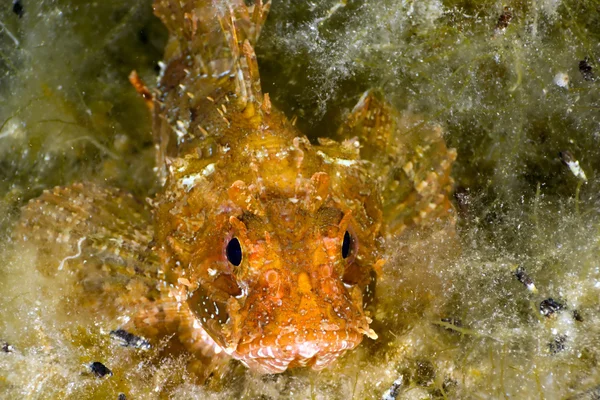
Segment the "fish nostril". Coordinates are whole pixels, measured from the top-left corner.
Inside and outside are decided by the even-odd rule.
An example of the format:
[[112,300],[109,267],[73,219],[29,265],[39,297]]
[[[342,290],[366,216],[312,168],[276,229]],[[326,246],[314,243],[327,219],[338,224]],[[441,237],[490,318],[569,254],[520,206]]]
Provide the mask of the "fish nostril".
[[274,300],[279,300],[279,304],[281,304],[281,300],[285,294],[285,285],[281,285],[280,273],[276,270],[271,269],[267,271],[263,276],[264,281],[268,287],[268,295]]
[[274,270],[270,270],[265,273],[264,277],[266,282],[269,286],[275,286],[279,281],[279,273]]

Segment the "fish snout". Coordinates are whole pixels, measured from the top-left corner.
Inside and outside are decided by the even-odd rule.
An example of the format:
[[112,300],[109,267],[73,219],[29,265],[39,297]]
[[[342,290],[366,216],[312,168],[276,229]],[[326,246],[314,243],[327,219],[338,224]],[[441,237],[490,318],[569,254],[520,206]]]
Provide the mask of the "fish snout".
[[365,316],[362,307],[362,296],[357,288],[347,288],[330,265],[320,265],[312,271],[303,270],[294,273],[275,269],[267,270],[258,280],[256,287],[249,291],[241,310],[240,326],[233,329],[239,333],[240,339],[233,355],[254,369],[268,373],[282,372],[289,367],[302,366],[309,366],[316,370],[326,367],[346,351],[355,348],[362,340],[364,334],[373,337],[377,337],[369,327],[369,318]]

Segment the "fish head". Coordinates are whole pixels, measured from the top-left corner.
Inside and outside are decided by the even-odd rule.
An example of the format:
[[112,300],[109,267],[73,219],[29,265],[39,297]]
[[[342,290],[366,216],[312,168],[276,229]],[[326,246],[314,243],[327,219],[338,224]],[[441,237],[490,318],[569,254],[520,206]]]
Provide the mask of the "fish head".
[[228,331],[232,354],[255,370],[270,373],[282,372],[290,367],[309,366],[316,370],[326,367],[346,351],[355,348],[365,335],[375,338],[375,334],[369,326],[370,320],[364,311],[373,299],[376,273],[367,255],[361,254],[362,247],[354,218],[348,209],[346,213],[330,205],[324,205],[312,215],[286,199],[270,203],[266,218],[246,216],[233,221],[234,229],[230,242],[239,241],[242,252],[242,260],[235,274],[243,294],[241,299],[230,307],[230,314],[235,320]]
[[[185,304],[203,328],[222,349],[254,370],[265,373],[280,373],[288,368],[306,366],[316,370],[324,369],[344,353],[358,346],[365,335],[373,339],[378,337],[370,327],[369,308],[373,300],[376,281],[382,265],[381,203],[376,183],[369,179],[360,162],[332,162],[333,158],[324,153],[327,149],[316,150],[307,143],[303,151],[301,166],[292,168],[281,163],[262,162],[259,168],[246,174],[238,174],[237,179],[225,185],[224,197],[215,196],[212,208],[205,205],[196,209],[219,211],[204,214],[204,222],[194,239],[185,240],[192,246],[186,259],[181,261],[180,281],[186,284]],[[205,203],[216,186],[191,190],[186,205],[193,203],[195,190]],[[179,214],[198,215],[199,211],[180,209]]]

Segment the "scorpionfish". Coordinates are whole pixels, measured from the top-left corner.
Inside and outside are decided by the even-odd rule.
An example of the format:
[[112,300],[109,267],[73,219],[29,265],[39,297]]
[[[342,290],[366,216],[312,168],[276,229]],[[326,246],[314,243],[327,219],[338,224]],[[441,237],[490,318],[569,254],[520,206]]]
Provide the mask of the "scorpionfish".
[[254,48],[270,5],[259,0],[249,7],[243,0],[154,0],[154,11],[170,31],[157,88],[151,92],[141,89],[153,115],[157,178],[162,185],[157,195],[143,203],[122,190],[89,183],[78,183],[48,191],[24,207],[14,237],[42,252],[46,270],[70,270],[77,275],[77,283],[92,312],[106,312],[108,304],[116,314],[131,316],[121,328],[154,340],[171,334],[186,350],[200,375],[235,358],[255,371],[278,374],[292,367],[309,366],[318,371],[361,343],[362,337],[378,338],[370,326],[375,285],[383,273],[388,241],[408,228],[430,226],[442,220],[453,221],[450,168],[457,154],[445,145],[440,128],[412,114],[396,112],[376,89],[366,92],[334,136],[310,142],[262,91]]

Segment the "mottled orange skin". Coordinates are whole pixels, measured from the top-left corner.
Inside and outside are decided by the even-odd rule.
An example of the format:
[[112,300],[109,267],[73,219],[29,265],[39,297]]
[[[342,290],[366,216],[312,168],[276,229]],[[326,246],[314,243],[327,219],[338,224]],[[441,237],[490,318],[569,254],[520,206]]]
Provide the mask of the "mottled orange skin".
[[[110,267],[102,277],[108,282],[121,282],[122,292],[109,291],[133,317],[131,328],[150,337],[176,332],[179,340],[195,356],[205,373],[224,359],[224,352],[260,372],[275,373],[297,366],[326,367],[347,350],[357,347],[364,334],[375,340],[377,336],[371,328],[368,307],[373,299],[375,282],[384,265],[385,239],[410,228],[453,222],[451,205],[448,199],[452,184],[449,172],[456,153],[446,148],[440,130],[414,116],[397,114],[375,91],[366,93],[337,134],[339,141],[324,139],[313,145],[261,92],[258,70],[253,48],[269,7],[259,1],[249,10],[242,0],[232,0],[226,5],[204,0],[156,0],[153,7],[170,31],[163,72],[152,104],[158,176],[164,187],[152,202],[154,224],[143,232],[143,223],[135,220],[140,234],[132,238],[126,235],[127,223],[100,230],[101,222],[78,224],[109,206],[95,203],[112,195],[121,213],[138,208],[113,192],[89,186],[89,198],[85,198],[85,185],[48,192],[24,209],[20,227],[21,240],[51,242],[55,232],[73,225],[65,242],[70,251],[78,251],[82,259],[92,254]],[[226,246],[232,238],[238,238],[243,252],[240,265],[227,261]],[[118,261],[99,251],[101,242],[119,238]],[[351,239],[348,254],[344,257],[342,246],[347,231]],[[123,279],[123,264],[134,271]],[[67,216],[71,223],[58,227]]]
[[[376,184],[370,178],[359,156],[358,142],[354,141],[314,146],[277,110],[262,96],[249,36],[231,25],[238,38],[240,52],[248,63],[246,67],[230,62],[224,71],[202,70],[202,64],[188,57],[194,34],[173,37],[166,57],[168,61],[155,106],[155,132],[163,148],[166,176],[164,192],[157,198],[156,227],[156,247],[167,272],[167,279],[181,298],[183,312],[191,312],[214,340],[228,353],[253,368],[265,372],[282,372],[289,366],[310,365],[317,370],[325,367],[345,350],[354,348],[365,334],[375,337],[364,309],[363,295],[381,263],[381,200]],[[226,246],[233,236],[240,241],[243,255],[241,265],[235,266],[227,261]],[[159,15],[167,21],[173,13],[174,3],[158,1],[155,6]],[[351,255],[344,260],[341,249],[345,231],[352,233]],[[244,15],[242,2],[220,17],[227,20],[233,15]],[[213,43],[200,43],[216,54],[222,38]],[[200,12],[191,7],[183,12],[185,22]],[[245,97],[238,88],[244,85],[251,88]],[[175,75],[172,70],[182,68],[189,72]]]
[[[158,207],[156,217],[157,248],[167,270],[167,280],[180,289],[187,306],[215,341],[229,353],[255,367],[270,372],[286,370],[287,363],[277,364],[275,360],[286,360],[293,365],[314,364],[315,368],[326,366],[319,359],[356,346],[364,333],[371,334],[363,308],[363,296],[378,260],[381,214],[378,194],[359,163],[353,167],[342,167],[326,163],[316,151],[328,152],[326,147],[312,146],[304,139],[293,137],[297,132],[289,125],[274,125],[284,120],[275,115],[264,119],[260,129],[236,140],[227,136],[217,143],[218,153],[207,159],[191,155],[172,161],[165,191]],[[232,236],[239,239],[243,253],[242,264],[234,267],[227,259],[225,249]],[[353,233],[352,255],[343,260],[341,248],[345,230]],[[318,357],[297,355],[305,347],[318,349]],[[193,187],[182,184],[190,176],[196,177]],[[205,176],[206,167],[214,164],[214,172]],[[260,353],[271,352],[276,356],[265,356]]]

